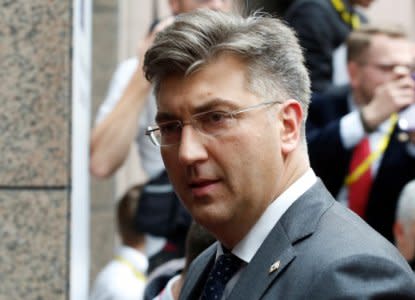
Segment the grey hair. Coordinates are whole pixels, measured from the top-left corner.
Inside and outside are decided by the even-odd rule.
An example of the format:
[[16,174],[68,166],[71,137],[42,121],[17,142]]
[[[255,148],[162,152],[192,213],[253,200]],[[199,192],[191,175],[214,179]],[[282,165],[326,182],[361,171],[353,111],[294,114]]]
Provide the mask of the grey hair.
[[178,74],[187,76],[223,53],[232,53],[245,61],[247,66],[247,81],[250,92],[270,100],[285,100],[292,98],[300,102],[304,112],[302,134],[304,139],[304,125],[310,99],[310,82],[307,70],[304,65],[304,58],[295,33],[281,21],[257,12],[245,18],[239,15],[210,10],[202,9],[187,14],[179,15],[173,24],[158,34],[153,45],[147,52],[145,56],[144,67],[146,78],[155,84],[156,94],[162,80],[168,76]]
[[400,194],[398,201],[396,212],[396,220],[400,222],[404,227],[406,232],[408,232],[410,227],[415,220],[415,180],[412,180],[405,185]]

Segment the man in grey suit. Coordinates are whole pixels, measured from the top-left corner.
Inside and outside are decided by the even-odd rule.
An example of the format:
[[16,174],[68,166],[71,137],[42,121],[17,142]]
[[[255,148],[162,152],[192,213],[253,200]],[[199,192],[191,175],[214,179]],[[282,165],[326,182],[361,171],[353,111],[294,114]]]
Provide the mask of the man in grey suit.
[[148,128],[147,133],[155,145],[159,146],[169,176],[181,200],[197,222],[209,230],[219,240],[193,261],[179,299],[415,299],[415,278],[407,263],[394,247],[351,211],[335,202],[309,165],[304,127],[310,95],[310,82],[298,42],[292,31],[279,20],[257,15],[246,18],[219,12],[202,10],[194,13],[178,16],[173,24],[158,35],[153,46],[146,54],[144,65],[146,77],[154,83],[158,110],[155,125]]

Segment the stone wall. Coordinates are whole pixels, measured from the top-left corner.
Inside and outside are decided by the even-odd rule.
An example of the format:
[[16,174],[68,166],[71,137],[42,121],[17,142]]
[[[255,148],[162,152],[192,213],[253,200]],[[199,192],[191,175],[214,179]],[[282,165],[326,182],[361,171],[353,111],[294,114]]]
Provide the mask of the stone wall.
[[11,1],[1,0],[0,6],[0,185],[0,299],[66,299],[68,294],[68,267],[70,164],[71,43],[72,1],[52,0],[19,0]]

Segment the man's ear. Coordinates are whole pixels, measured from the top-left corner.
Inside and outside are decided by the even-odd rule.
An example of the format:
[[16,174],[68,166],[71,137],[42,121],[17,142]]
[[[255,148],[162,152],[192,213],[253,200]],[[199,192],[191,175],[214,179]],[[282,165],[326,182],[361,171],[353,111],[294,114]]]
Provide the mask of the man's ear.
[[287,154],[294,150],[297,146],[301,137],[301,128],[303,117],[303,110],[299,102],[293,99],[289,99],[280,105],[282,106],[279,112],[280,116],[281,126],[281,133],[280,137],[281,141],[281,147],[283,154]]

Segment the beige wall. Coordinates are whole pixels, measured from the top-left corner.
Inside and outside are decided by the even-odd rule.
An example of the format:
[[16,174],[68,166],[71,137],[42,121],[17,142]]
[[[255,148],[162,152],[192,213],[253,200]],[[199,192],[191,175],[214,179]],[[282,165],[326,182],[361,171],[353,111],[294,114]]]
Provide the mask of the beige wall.
[[367,14],[369,18],[370,22],[379,23],[385,22],[401,24],[407,31],[413,41],[415,38],[415,0],[375,0],[371,7],[367,10]]
[[158,17],[161,18],[168,16],[170,12],[167,0],[151,0],[129,1],[122,0],[118,2],[120,7],[119,12],[119,40],[118,47],[119,59],[121,60],[136,54],[138,42],[144,37],[153,21],[153,7],[155,4],[158,8]]

